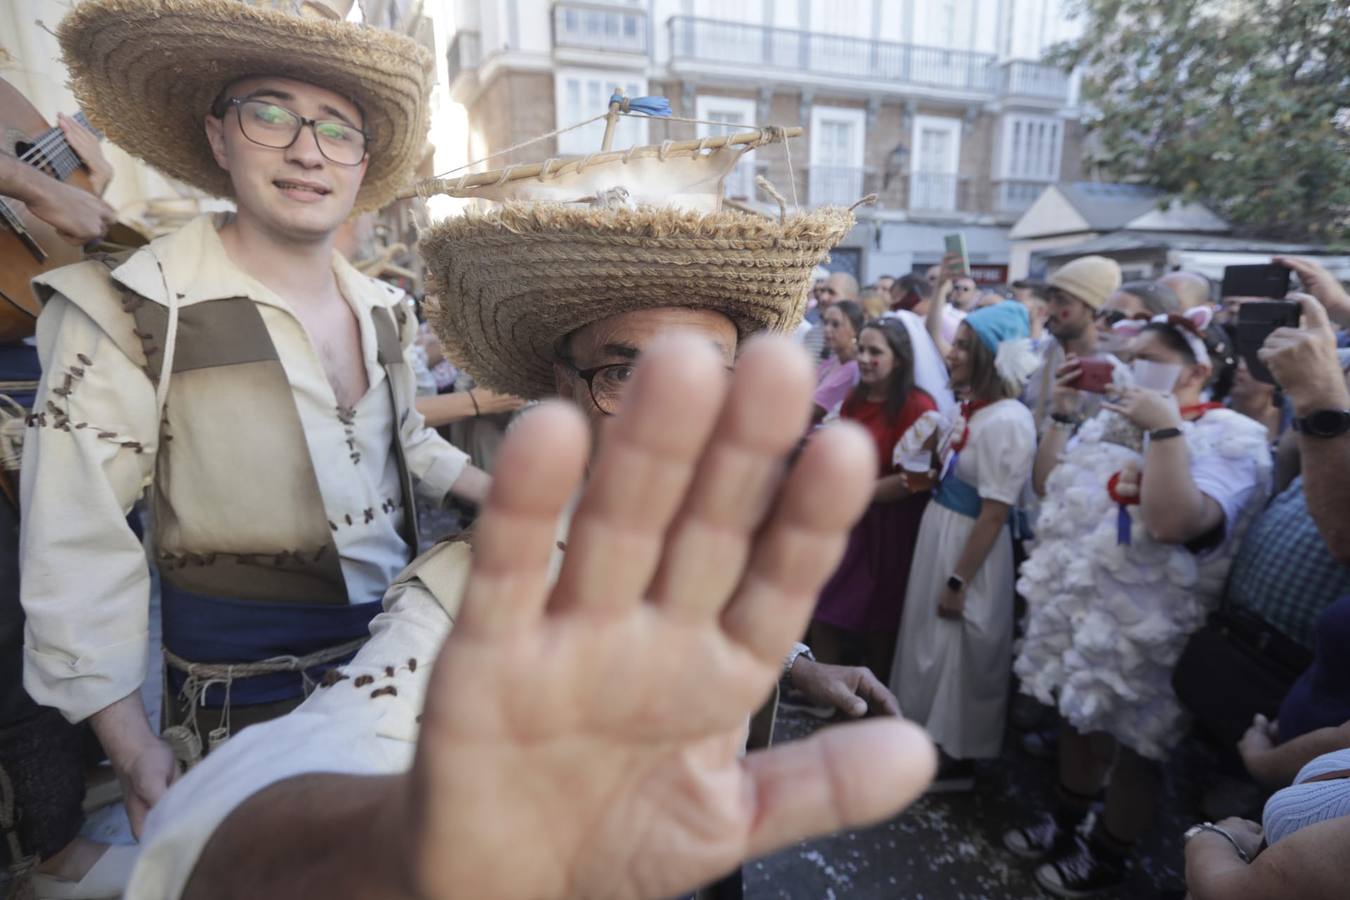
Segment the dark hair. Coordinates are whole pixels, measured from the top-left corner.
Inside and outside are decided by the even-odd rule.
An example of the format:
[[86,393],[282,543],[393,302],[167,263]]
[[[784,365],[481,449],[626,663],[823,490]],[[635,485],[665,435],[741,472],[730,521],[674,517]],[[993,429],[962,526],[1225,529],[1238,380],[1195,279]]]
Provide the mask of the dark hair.
[[1006,382],[998,372],[995,362],[995,352],[989,349],[975,331],[967,325],[962,325],[970,335],[970,345],[971,375],[969,387],[969,396],[974,399],[995,401],[1017,397],[1020,391]]
[[855,335],[860,333],[866,322],[866,317],[859,303],[851,300],[843,300],[834,304],[833,308],[838,310],[848,321],[852,325]]
[[1162,314],[1173,314],[1181,311],[1181,301],[1174,291],[1165,285],[1145,280],[1137,280],[1124,283],[1118,290],[1122,292],[1138,298],[1148,312],[1155,315]]
[[[894,426],[914,387],[914,352],[906,327],[896,319],[884,318],[868,321],[861,330],[875,330],[884,338],[894,358],[893,367],[886,386],[886,394],[883,403],[883,415],[888,425]],[[853,396],[863,400],[867,387],[860,383],[854,390]]]
[[928,299],[933,291],[932,285],[923,276],[916,274],[907,274],[897,279],[892,286],[892,291],[900,291],[903,297],[911,293],[918,295],[922,299]]

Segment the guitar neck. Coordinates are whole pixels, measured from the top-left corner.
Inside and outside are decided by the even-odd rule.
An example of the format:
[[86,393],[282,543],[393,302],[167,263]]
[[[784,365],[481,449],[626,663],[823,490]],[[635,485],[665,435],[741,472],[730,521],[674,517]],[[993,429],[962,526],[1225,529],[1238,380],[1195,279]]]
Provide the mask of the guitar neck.
[[[60,180],[64,181],[83,166],[83,162],[68,143],[63,132],[58,126],[40,134],[21,158],[24,162],[43,170]],[[89,124],[83,112],[79,112],[74,117],[75,121],[101,138],[101,133]]]

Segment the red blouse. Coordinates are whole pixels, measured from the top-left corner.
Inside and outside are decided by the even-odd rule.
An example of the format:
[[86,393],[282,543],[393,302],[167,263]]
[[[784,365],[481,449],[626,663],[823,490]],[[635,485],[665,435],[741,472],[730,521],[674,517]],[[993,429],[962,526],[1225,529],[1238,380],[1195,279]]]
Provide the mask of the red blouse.
[[856,421],[868,430],[874,440],[878,455],[878,478],[900,471],[893,461],[895,447],[906,432],[925,412],[937,412],[937,405],[931,396],[921,389],[915,387],[910,392],[903,407],[893,423],[887,423],[882,403],[864,399],[857,390],[845,400],[840,411],[840,417]]

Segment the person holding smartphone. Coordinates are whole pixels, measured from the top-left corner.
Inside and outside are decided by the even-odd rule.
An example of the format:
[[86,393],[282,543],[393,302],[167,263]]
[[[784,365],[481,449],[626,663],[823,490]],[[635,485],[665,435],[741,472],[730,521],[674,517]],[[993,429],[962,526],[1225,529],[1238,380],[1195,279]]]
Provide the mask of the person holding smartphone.
[[[1131,334],[1131,386],[1118,388],[1099,414],[1080,425],[1056,421],[1039,449],[1035,483],[1043,498],[1036,528],[1037,540],[1017,585],[1028,604],[1025,637],[1014,666],[1024,693],[1057,705],[1064,722],[1059,741],[1059,779],[1049,813],[1004,835],[1005,846],[1018,856],[1042,862],[1034,875],[1040,886],[1059,896],[1081,897],[1122,884],[1129,849],[1151,826],[1162,787],[1159,766],[1184,734],[1184,713],[1171,687],[1172,670],[1190,635],[1202,625],[1220,594],[1239,541],[1270,491],[1271,461],[1264,428],[1249,418],[1201,399],[1217,370],[1203,336],[1212,312],[1203,307],[1187,313],[1119,323],[1115,329]],[[1072,364],[1058,374],[1054,397],[1060,409],[1071,407],[1078,373]],[[1077,832],[1110,772],[1105,811],[1085,840]]]

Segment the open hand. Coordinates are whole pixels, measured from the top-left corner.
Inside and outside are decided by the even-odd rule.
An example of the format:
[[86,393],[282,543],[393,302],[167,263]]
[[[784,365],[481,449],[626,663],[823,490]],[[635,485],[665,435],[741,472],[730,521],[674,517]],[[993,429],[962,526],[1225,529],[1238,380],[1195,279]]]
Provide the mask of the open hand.
[[477,526],[463,608],[430,678],[415,762],[395,812],[403,865],[421,898],[661,897],[687,892],[753,857],[807,837],[885,818],[915,798],[931,778],[935,757],[922,731],[898,718],[873,719],[829,729],[804,741],[741,757],[748,718],[770,693],[789,647],[804,630],[820,586],[839,560],[849,530],[867,503],[876,466],[868,437],[847,423],[815,434],[790,470],[784,466],[807,422],[814,379],[805,355],[785,339],[760,339],[747,346],[729,385],[720,361],[702,340],[671,339],[644,355],[619,415],[610,421],[570,530],[561,574],[551,579],[557,519],[580,484],[587,457],[587,429],[575,411],[547,403],[517,423],[500,450],[491,493]]

